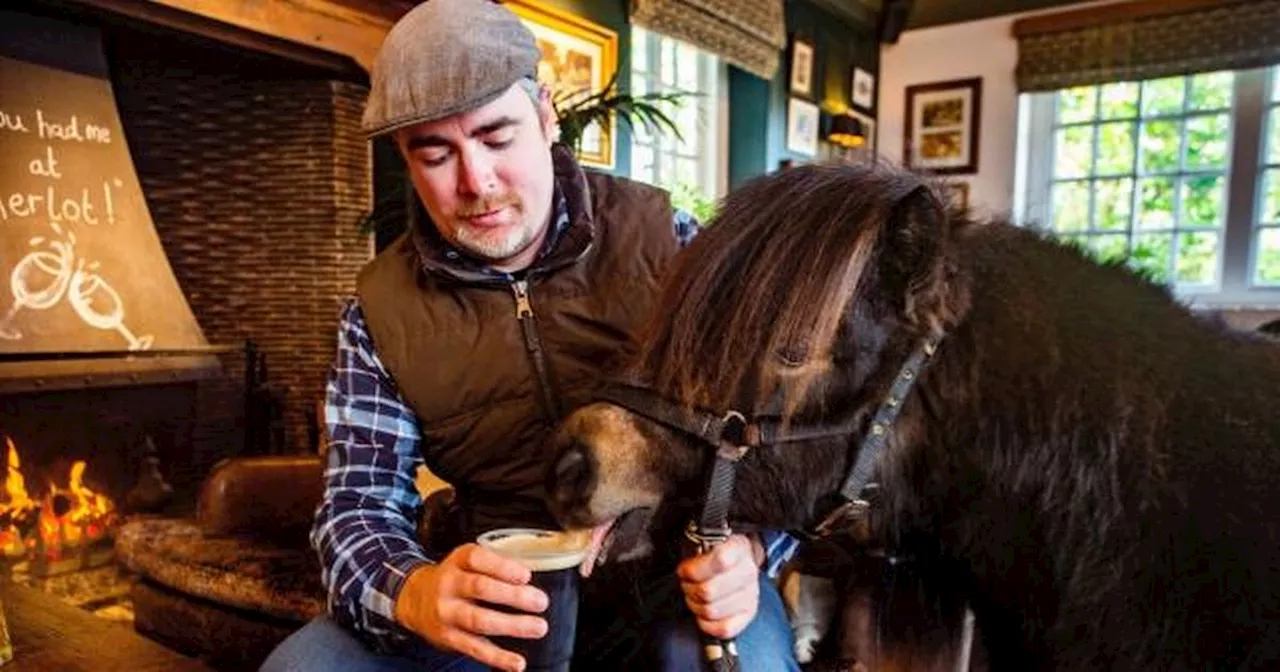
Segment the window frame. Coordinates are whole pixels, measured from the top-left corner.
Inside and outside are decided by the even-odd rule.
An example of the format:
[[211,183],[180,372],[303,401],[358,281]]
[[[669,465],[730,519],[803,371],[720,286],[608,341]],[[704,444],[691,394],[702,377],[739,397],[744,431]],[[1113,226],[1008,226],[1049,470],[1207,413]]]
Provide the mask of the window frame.
[[[1231,139],[1228,148],[1220,254],[1215,284],[1200,286],[1169,284],[1176,297],[1203,308],[1272,308],[1280,305],[1280,286],[1253,283],[1258,250],[1254,246],[1262,206],[1264,170],[1268,156],[1266,141],[1267,112],[1276,106],[1269,102],[1272,83],[1280,66],[1235,71],[1232,105],[1229,116]],[[1018,177],[1015,192],[1014,213],[1019,224],[1052,232],[1051,203],[1056,142],[1055,129],[1055,91],[1020,94],[1017,153]],[[1130,176],[1134,181],[1134,201],[1130,216],[1136,217],[1139,185],[1136,164],[1140,159],[1140,137],[1135,134],[1135,168]],[[1181,158],[1178,172],[1166,174],[1178,179],[1187,174]],[[1184,122],[1183,139],[1186,133],[1185,120],[1198,114],[1187,115],[1172,117]],[[1080,179],[1088,181],[1098,179],[1092,171]],[[1179,206],[1181,189],[1175,195],[1175,207]],[[1182,142],[1180,153],[1185,154],[1186,142]],[[1140,132],[1141,121],[1134,130]],[[1094,143],[1100,134],[1094,132]]]
[[632,91],[665,90],[677,85],[664,82],[654,66],[660,67],[663,47],[677,49],[682,45],[697,52],[697,67],[698,97],[681,101],[686,105],[695,105],[700,145],[689,152],[680,151],[680,141],[668,134],[650,136],[651,142],[644,142],[638,129],[631,134],[631,164],[627,167],[632,179],[649,182],[649,175],[640,176],[635,170],[638,157],[644,152],[651,152],[654,160],[654,184],[668,186],[676,185],[676,175],[663,175],[662,156],[671,154],[676,162],[681,159],[694,161],[697,166],[697,184],[709,198],[720,198],[728,189],[728,165],[727,152],[722,150],[728,147],[728,125],[724,122],[727,117],[728,72],[724,62],[714,54],[683,41],[637,25],[631,25],[631,54],[636,53],[636,44],[642,40],[646,67],[642,70],[633,62],[628,65]]

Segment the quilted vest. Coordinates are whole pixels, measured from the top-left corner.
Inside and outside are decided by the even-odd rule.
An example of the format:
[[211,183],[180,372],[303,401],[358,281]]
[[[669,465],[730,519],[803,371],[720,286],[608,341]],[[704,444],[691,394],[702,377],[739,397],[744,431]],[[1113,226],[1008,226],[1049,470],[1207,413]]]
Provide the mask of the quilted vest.
[[555,247],[532,265],[518,282],[468,267],[442,246],[432,224],[425,220],[371,261],[358,276],[357,292],[377,355],[420,422],[422,455],[430,470],[456,487],[464,514],[463,534],[472,535],[501,526],[555,526],[545,504],[545,475],[552,459],[543,444],[563,415],[589,400],[593,386],[614,361],[656,301],[659,276],[678,250],[669,197],[664,191],[630,180],[582,171],[566,152],[555,150],[556,181],[569,209],[570,222]]

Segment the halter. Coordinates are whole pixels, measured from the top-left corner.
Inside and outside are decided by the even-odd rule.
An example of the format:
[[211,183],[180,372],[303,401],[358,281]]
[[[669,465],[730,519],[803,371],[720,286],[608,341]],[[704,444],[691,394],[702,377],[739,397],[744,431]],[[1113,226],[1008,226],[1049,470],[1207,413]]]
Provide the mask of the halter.
[[[626,381],[615,381],[599,393],[600,400],[611,402],[647,419],[698,439],[711,449],[712,466],[707,479],[701,515],[688,524],[685,533],[694,554],[708,552],[731,536],[728,514],[735,484],[737,466],[750,451],[759,447],[853,435],[861,423],[851,419],[838,423],[796,427],[774,416],[756,416],[749,419],[740,411],[730,410],[722,414],[681,406],[661,396],[646,386]],[[903,365],[872,419],[868,430],[858,447],[857,456],[838,490],[825,498],[834,502],[829,511],[800,534],[809,538],[826,538],[843,523],[864,521],[871,507],[878,484],[872,482],[873,475],[907,397],[935,352],[942,337],[940,333],[931,333],[922,340]],[[704,635],[704,655],[712,671],[721,672],[737,669],[736,648],[732,640],[720,641]]]

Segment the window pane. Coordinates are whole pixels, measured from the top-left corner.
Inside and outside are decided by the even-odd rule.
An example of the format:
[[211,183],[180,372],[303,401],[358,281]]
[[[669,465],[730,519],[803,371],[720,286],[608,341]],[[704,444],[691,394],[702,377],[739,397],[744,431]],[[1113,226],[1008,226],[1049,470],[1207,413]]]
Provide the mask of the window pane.
[[1090,86],[1064,90],[1059,92],[1057,98],[1057,123],[1064,124],[1087,121],[1093,119],[1095,111],[1095,104],[1097,88]]
[[632,70],[636,72],[646,72],[648,68],[647,50],[649,45],[648,34],[644,29],[635,26],[632,30],[631,51],[631,58]]
[[678,88],[685,91],[698,91],[698,52],[691,46],[681,42],[677,51]]
[[1056,178],[1081,177],[1089,174],[1092,164],[1092,142],[1093,126],[1077,126],[1060,129],[1057,133],[1054,174]]
[[1176,270],[1176,283],[1207,285],[1214,283],[1217,268],[1219,235],[1215,232],[1186,232],[1179,234]]
[[1088,183],[1081,181],[1054,183],[1052,190],[1052,211],[1053,227],[1055,231],[1064,232],[1082,231],[1088,227],[1089,197]]
[[1280,169],[1276,168],[1267,169],[1263,183],[1264,187],[1262,212],[1259,217],[1261,222],[1272,224],[1280,224]]
[[675,45],[674,41],[668,38],[663,38],[660,43],[660,80],[665,87],[673,87],[675,80]]
[[1138,228],[1147,229],[1168,229],[1173,227],[1174,223],[1173,196],[1174,182],[1172,178],[1153,178],[1140,180]]
[[1185,85],[1183,76],[1174,77],[1144,82],[1142,86],[1143,106],[1143,116],[1149,116],[1180,113],[1182,111]]
[[1256,241],[1256,268],[1254,282],[1260,284],[1280,284],[1280,228],[1259,229]]
[[1272,96],[1271,100],[1275,102],[1280,102],[1280,66],[1272,69],[1271,78],[1272,76]]
[[1133,136],[1134,126],[1131,122],[1105,123],[1099,126],[1099,138],[1098,142],[1099,152],[1097,159],[1096,174],[1103,175],[1130,174],[1134,172],[1134,140]]
[[632,153],[632,158],[631,177],[637,180],[652,184],[656,183],[654,151],[651,147],[633,144]]
[[1141,172],[1148,173],[1171,172],[1177,171],[1179,164],[1179,157],[1182,121],[1155,121],[1143,124],[1141,139]]
[[1225,218],[1225,179],[1221,176],[1206,176],[1185,179],[1182,184],[1183,189],[1181,195],[1183,212],[1179,223],[1185,227],[1219,227]]
[[1096,189],[1095,219],[1094,228],[1102,230],[1110,230],[1127,231],[1130,223],[1132,196],[1132,179],[1120,179],[1118,180],[1099,180],[1095,183]]
[[1190,97],[1188,101],[1188,108],[1194,110],[1216,110],[1229,109],[1231,105],[1234,82],[1234,73],[1228,72],[1208,73],[1192,76],[1190,82]]
[[[1266,141],[1269,145],[1269,163],[1280,163],[1280,107],[1270,109],[1270,127],[1266,137]],[[1276,77],[1280,80],[1280,74]]]
[[1223,170],[1227,168],[1230,133],[1230,122],[1228,113],[1192,118],[1186,122],[1187,139],[1186,166],[1187,170],[1208,169],[1218,169]]
[[699,179],[697,162],[693,159],[681,158],[677,160],[676,166],[675,183],[687,185],[701,189],[701,180]]
[[1133,82],[1122,82],[1102,86],[1100,97],[1100,119],[1112,119],[1133,118],[1137,116],[1137,110],[1138,84]]
[[1087,242],[1095,257],[1100,261],[1106,262],[1123,260],[1127,252],[1128,242],[1128,236],[1124,234],[1106,234],[1091,236]]
[[1169,280],[1173,234],[1144,234],[1135,238],[1132,253],[1130,259],[1130,265],[1135,268],[1147,271],[1152,280],[1158,283],[1167,284]]

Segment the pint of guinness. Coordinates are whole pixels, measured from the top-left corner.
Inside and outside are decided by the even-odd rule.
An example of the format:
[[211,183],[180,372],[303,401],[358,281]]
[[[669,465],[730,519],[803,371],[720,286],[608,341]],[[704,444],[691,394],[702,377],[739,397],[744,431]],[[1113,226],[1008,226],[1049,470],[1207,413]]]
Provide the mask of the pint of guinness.
[[[547,634],[540,639],[501,637],[491,638],[499,647],[524,655],[529,671],[568,672],[574,648],[579,596],[579,567],[585,555],[588,541],[584,535],[556,531],[519,528],[493,530],[477,538],[478,544],[503,556],[514,559],[529,568],[532,574],[531,584],[546,592],[549,606],[543,615],[548,625]],[[506,612],[512,609],[495,605]]]

